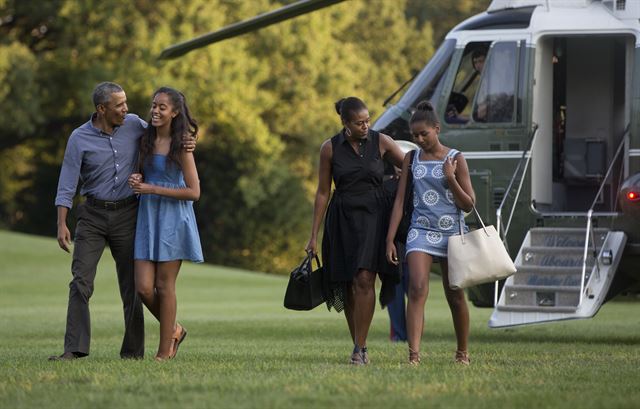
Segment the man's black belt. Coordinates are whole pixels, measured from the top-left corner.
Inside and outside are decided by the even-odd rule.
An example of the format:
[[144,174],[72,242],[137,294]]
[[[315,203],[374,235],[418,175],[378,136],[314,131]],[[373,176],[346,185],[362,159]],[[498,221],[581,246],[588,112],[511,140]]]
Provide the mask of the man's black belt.
[[86,203],[91,206],[96,208],[108,210],[118,210],[126,207],[132,204],[138,200],[138,198],[135,194],[124,199],[119,200],[115,201],[107,201],[98,199],[91,197],[86,197]]

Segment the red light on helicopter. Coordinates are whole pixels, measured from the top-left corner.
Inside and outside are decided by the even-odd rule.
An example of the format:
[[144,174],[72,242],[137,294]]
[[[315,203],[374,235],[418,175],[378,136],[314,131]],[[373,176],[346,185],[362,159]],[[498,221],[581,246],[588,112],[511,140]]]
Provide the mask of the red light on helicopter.
[[633,191],[629,191],[626,196],[627,196],[627,199],[631,201],[636,201],[640,199],[640,194],[637,192]]

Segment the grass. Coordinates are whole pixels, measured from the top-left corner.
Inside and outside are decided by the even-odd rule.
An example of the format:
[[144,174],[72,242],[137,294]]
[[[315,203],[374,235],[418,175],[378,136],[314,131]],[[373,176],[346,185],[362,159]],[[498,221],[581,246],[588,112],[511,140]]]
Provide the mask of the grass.
[[47,362],[47,356],[62,351],[71,256],[58,249],[55,240],[0,231],[0,408],[132,408],[341,407],[394,407],[553,408],[638,408],[640,397],[640,302],[615,302],[606,304],[594,319],[493,331],[486,327],[491,310],[472,308],[470,350],[473,364],[467,368],[452,363],[455,346],[452,325],[440,283],[433,279],[422,348],[426,353],[420,367],[406,365],[407,345],[389,343],[387,313],[377,308],[368,344],[372,363],[366,367],[352,367],[346,364],[351,347],[344,317],[320,307],[311,312],[291,312],[281,307],[286,278],[208,265],[185,265],[178,281],[179,319],[190,332],[176,360],[158,364],[151,359],[157,347],[158,327],[150,315],[146,315],[147,353],[144,361],[123,361],[118,358],[123,322],[112,258],[107,249],[100,264],[91,304],[93,331],[90,357],[72,362]]

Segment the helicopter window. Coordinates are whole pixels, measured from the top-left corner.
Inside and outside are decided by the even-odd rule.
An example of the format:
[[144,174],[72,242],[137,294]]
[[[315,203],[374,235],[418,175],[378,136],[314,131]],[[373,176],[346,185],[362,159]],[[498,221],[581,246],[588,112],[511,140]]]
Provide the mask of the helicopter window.
[[407,91],[400,99],[395,106],[388,110],[378,119],[374,125],[374,129],[378,130],[396,139],[407,140],[412,140],[409,130],[408,120],[414,107],[422,100],[430,100],[435,108],[442,91],[445,77],[451,61],[451,58],[455,50],[455,40],[450,39],[444,41],[442,45],[429,61],[425,68],[418,74]]
[[434,55],[426,66],[413,82],[411,86],[398,103],[399,106],[410,107],[415,107],[421,100],[430,100],[435,107],[438,98],[432,99],[434,95],[439,95],[439,91],[443,84],[445,75],[455,48],[455,40],[450,39],[445,41]]
[[491,50],[491,54],[485,66],[473,109],[473,121],[478,122],[502,123],[514,121],[514,110],[516,94],[516,86],[518,54],[518,47],[516,42],[504,42],[502,43],[495,43]]
[[468,122],[472,112],[470,103],[476,94],[489,48],[490,42],[477,42],[468,44],[465,48],[460,65],[456,74],[453,90],[450,95],[445,112],[445,121],[450,124],[465,124]]
[[525,53],[526,46],[526,42],[523,40],[521,40],[518,47],[519,49],[518,76],[518,87],[516,109],[516,123],[522,123],[523,119],[522,117],[523,103],[522,99],[525,94],[525,88],[526,84],[525,79],[525,67],[526,69],[525,61],[526,51]]

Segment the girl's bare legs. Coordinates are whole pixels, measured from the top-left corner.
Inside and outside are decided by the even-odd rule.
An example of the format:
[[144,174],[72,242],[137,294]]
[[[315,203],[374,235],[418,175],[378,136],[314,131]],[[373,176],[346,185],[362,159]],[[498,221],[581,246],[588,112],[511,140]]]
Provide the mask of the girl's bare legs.
[[142,301],[147,308],[158,321],[160,320],[158,301],[155,290],[156,266],[155,262],[144,260],[135,260],[134,262],[135,280],[136,290]]
[[181,264],[181,259],[176,261],[160,262],[157,263],[155,282],[156,295],[158,300],[158,305],[160,328],[160,339],[157,357],[162,358],[167,358],[172,356],[173,350],[173,336],[175,331],[177,307],[175,286],[176,280]]
[[464,290],[453,290],[449,287],[448,270],[448,262],[444,259],[441,264],[443,279],[443,284],[446,298],[448,302],[452,315],[457,342],[457,351],[467,352],[468,344],[469,328],[470,324],[468,307],[466,302]]
[[432,256],[422,252],[415,251],[408,254],[407,259],[409,266],[410,275],[408,295],[407,314],[407,326],[408,344],[410,352],[410,361],[415,362],[419,361],[420,344],[424,325],[424,309],[429,290],[429,276],[432,263]]

